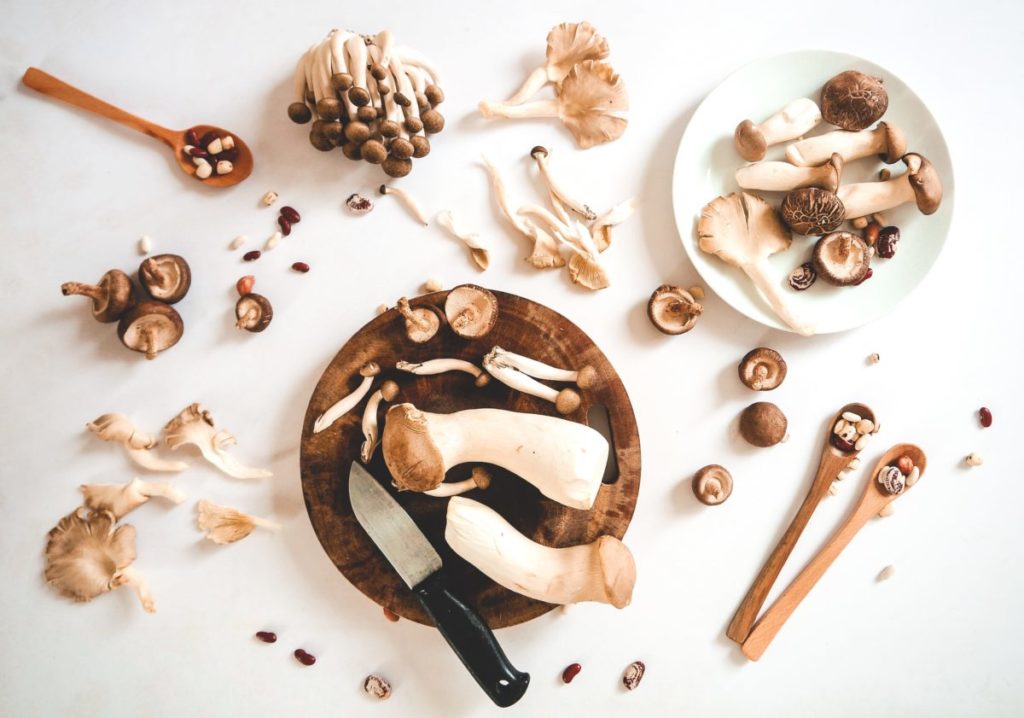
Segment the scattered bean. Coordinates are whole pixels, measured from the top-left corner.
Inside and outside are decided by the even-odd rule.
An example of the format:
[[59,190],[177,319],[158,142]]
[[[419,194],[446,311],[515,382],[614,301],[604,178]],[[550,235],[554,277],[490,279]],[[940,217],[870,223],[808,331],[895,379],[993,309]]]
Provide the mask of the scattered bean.
[[790,274],[788,280],[790,287],[798,291],[802,291],[807,289],[814,284],[817,278],[817,273],[811,262],[806,262],[793,270]]
[[878,176],[880,181],[885,181],[891,178],[891,171],[887,168],[882,168],[879,172]]
[[232,151],[235,147],[235,142],[233,136],[227,135],[221,139],[223,151]]
[[281,234],[284,236],[289,236],[291,232],[291,224],[285,216],[282,215],[278,217],[278,223],[280,227]]
[[243,261],[254,261],[260,258],[262,254],[260,250],[252,250],[243,254]]
[[847,464],[847,469],[851,471],[855,470],[859,468],[861,464],[861,460],[859,457],[855,457]]
[[702,301],[705,297],[705,292],[703,288],[699,286],[694,286],[689,288],[689,292],[692,297],[697,301]]
[[316,661],[316,657],[301,648],[294,650],[294,657],[302,664],[306,666],[312,666]]
[[278,197],[278,193],[272,191],[268,191],[262,196],[261,201],[264,206],[270,206],[275,203]]
[[269,237],[265,244],[264,249],[267,250],[271,250],[279,244],[283,237],[282,233],[280,231],[276,231]]
[[196,176],[201,179],[205,179],[209,178],[212,174],[213,170],[212,166],[207,162],[205,160],[201,160],[201,164],[197,165]]
[[[895,511],[893,503],[888,503],[879,511],[878,515],[881,519],[892,515]],[[908,481],[907,486],[911,485],[908,476]]]
[[838,450],[845,452],[849,452],[853,451],[855,447],[854,443],[841,438],[837,434],[832,434],[831,438],[831,442]]
[[858,286],[862,284],[873,276],[873,268],[869,267],[863,277],[859,281],[855,282],[853,286]]
[[837,482],[833,481],[830,485],[827,493],[830,496],[834,496],[838,494],[839,490],[839,486]]
[[205,159],[209,157],[209,153],[207,151],[197,147],[190,147],[186,146],[185,150],[188,155],[192,157],[194,162],[198,159]]
[[400,620],[400,616],[386,607],[382,607],[384,616],[388,621],[393,622],[397,622]]
[[856,441],[854,445],[854,449],[859,452],[863,450],[870,439],[871,434],[862,434]]
[[239,235],[233,239],[229,245],[229,249],[234,250],[238,249],[245,244],[248,240],[247,235]]
[[865,242],[870,246],[875,246],[882,226],[876,222],[871,222],[863,229],[862,236]]
[[239,295],[242,296],[251,293],[255,282],[255,277],[252,275],[245,275],[236,282],[236,289]]
[[987,428],[991,426],[993,418],[991,410],[983,406],[979,411],[979,420],[982,427]]
[[903,492],[905,485],[905,477],[899,469],[894,466],[885,466],[880,471],[878,475],[877,480],[888,495],[897,495]]
[[223,175],[228,174],[233,171],[233,163],[226,159],[222,159],[217,162],[216,167],[216,171],[218,175]]
[[873,353],[868,356],[868,363],[872,365],[876,364],[880,362],[880,354],[876,353]]
[[858,433],[863,434],[869,434],[873,432],[874,428],[874,424],[871,420],[867,419],[863,419],[856,423],[856,429]]
[[879,233],[876,248],[877,255],[882,258],[891,258],[895,255],[897,243],[900,241],[900,232],[898,228],[893,226],[889,226],[883,228]]
[[965,457],[964,462],[969,466],[980,466],[983,462],[982,458],[979,454],[972,452]]
[[367,213],[373,209],[373,203],[368,199],[358,194],[351,194],[346,200],[346,205],[353,214],[363,214]]
[[388,306],[385,304],[379,304],[375,311],[375,316],[380,316],[388,311]]
[[904,475],[908,475],[914,467],[913,461],[908,455],[903,455],[897,459],[895,465]]
[[895,569],[893,565],[888,565],[882,569],[876,578],[876,582],[882,582],[887,580],[891,578],[895,573]]
[[861,218],[856,218],[851,221],[853,228],[858,230],[862,230],[866,228],[868,224],[868,219],[865,217],[859,217]]
[[216,138],[206,146],[206,150],[211,154],[216,155],[221,153],[224,149],[222,141],[220,138]]
[[283,206],[280,210],[280,215],[284,217],[288,222],[293,224],[301,222],[301,214],[290,206]]
[[152,239],[148,235],[144,235],[139,239],[138,246],[138,250],[141,255],[146,255],[151,251],[152,247]]
[[434,292],[443,290],[443,285],[440,281],[435,278],[428,278],[422,287],[424,292]]
[[882,227],[884,227],[888,225],[886,218],[882,213],[876,212],[871,215],[871,220],[875,223]]
[[622,681],[626,689],[631,691],[638,687],[644,675],[646,669],[645,664],[641,661],[637,660],[630,664],[625,670],[623,674]]
[[258,631],[255,635],[256,638],[265,643],[274,643],[277,641],[277,637],[276,633],[269,631]]
[[845,421],[855,424],[861,421],[862,417],[857,414],[853,412],[847,411],[848,412],[843,412],[842,417]]
[[561,676],[563,683],[568,684],[580,673],[582,666],[578,663],[572,663],[564,669]]
[[185,132],[185,138],[186,144],[194,146],[199,144],[199,138],[197,133],[194,129],[190,129]]
[[370,675],[365,679],[363,688],[366,693],[371,696],[380,700],[386,700],[391,696],[392,690],[388,681],[382,677],[377,675]]
[[292,264],[292,269],[298,272],[302,273],[306,273],[310,271],[310,267],[307,263],[299,261]]
[[920,477],[920,468],[915,465],[907,476],[906,483],[907,487],[913,486],[917,482]]

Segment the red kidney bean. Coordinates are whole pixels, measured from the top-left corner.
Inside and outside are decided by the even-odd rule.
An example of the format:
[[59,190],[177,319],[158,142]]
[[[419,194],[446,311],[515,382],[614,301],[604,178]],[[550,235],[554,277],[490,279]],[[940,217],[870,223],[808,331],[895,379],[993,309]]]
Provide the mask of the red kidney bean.
[[582,667],[579,663],[572,663],[564,669],[561,677],[563,682],[567,684],[571,682],[580,672]]
[[830,436],[831,443],[838,449],[845,452],[851,452],[856,448],[854,443],[846,440],[833,433]]
[[291,229],[291,224],[288,219],[283,216],[278,216],[278,223],[281,229],[282,234],[286,236],[290,235]]
[[863,277],[858,281],[853,286],[858,286],[869,279],[873,276],[873,268],[869,267],[867,271]]
[[212,130],[203,134],[200,139],[198,144],[205,148],[218,137],[217,133]]
[[243,254],[243,261],[255,261],[261,257],[261,250],[252,250]]
[[219,160],[227,160],[233,162],[235,162],[238,158],[239,153],[237,148],[233,148],[228,150],[223,150],[215,156]]
[[202,158],[209,158],[209,153],[205,150],[198,147],[193,147],[188,153],[191,157]]
[[187,145],[197,146],[199,143],[199,138],[197,133],[195,129],[190,129],[185,132],[185,141]]
[[307,263],[303,262],[296,262],[292,264],[292,269],[298,272],[303,273],[310,271],[310,267]]
[[301,216],[295,209],[289,206],[283,206],[280,210],[280,215],[286,219],[289,223],[297,223],[301,221]]
[[993,418],[991,410],[983,406],[979,411],[979,419],[981,426],[987,428],[992,425]]
[[864,228],[862,236],[865,242],[870,246],[874,246],[878,238],[881,227],[881,225],[876,222],[872,221]]
[[306,666],[312,666],[316,661],[316,657],[300,648],[294,651],[295,658],[301,663]]
[[277,641],[277,637],[276,633],[269,631],[258,631],[255,635],[259,640],[265,643],[274,643]]

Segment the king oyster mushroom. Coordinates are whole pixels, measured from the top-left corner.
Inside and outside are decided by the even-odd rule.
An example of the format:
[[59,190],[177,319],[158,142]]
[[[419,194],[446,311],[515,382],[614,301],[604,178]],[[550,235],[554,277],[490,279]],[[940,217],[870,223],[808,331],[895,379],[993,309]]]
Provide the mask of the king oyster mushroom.
[[154,359],[157,354],[175,345],[183,335],[184,327],[182,319],[176,310],[169,305],[158,301],[144,301],[134,306],[123,315],[117,329],[118,335],[123,345],[134,351],[145,353],[147,359]]
[[908,151],[904,132],[891,123],[880,122],[874,129],[855,132],[840,130],[801,140],[787,146],[785,153],[787,160],[794,165],[805,167],[818,165],[827,161],[834,154],[838,154],[847,162],[875,155],[888,165],[897,162]]
[[495,326],[498,315],[498,301],[494,294],[486,289],[472,284],[465,284],[452,288],[445,301],[444,311],[449,325],[456,334],[467,339],[476,339],[484,336]]
[[844,286],[856,284],[863,279],[869,269],[872,251],[860,237],[848,232],[835,232],[822,237],[815,245],[812,260],[815,270],[824,281],[837,286]]
[[908,153],[901,158],[908,170],[903,174],[885,181],[857,183],[841,186],[837,194],[846,209],[846,216],[851,218],[864,217],[913,201],[923,214],[928,215],[937,211],[942,201],[942,186],[938,174],[931,163],[921,155],[914,153]]
[[174,304],[181,300],[189,290],[191,282],[191,275],[190,268],[185,259],[178,255],[172,254],[161,254],[144,259],[139,267],[138,274],[140,282],[152,298],[170,304]]
[[745,408],[740,416],[739,428],[741,436],[749,443],[758,447],[769,447],[779,443],[785,438],[788,424],[786,417],[778,406],[769,402],[756,402]]
[[756,391],[770,391],[780,386],[787,374],[787,365],[781,354],[774,350],[766,347],[758,347],[745,354],[738,367],[739,380],[747,387]]
[[118,321],[125,312],[136,304],[135,289],[129,276],[120,270],[112,269],[105,273],[96,285],[68,281],[60,286],[63,296],[77,295],[88,296],[92,301],[92,315],[98,322],[109,323]]
[[800,98],[791,102],[757,126],[749,119],[742,121],[736,128],[734,135],[734,144],[739,154],[747,161],[755,162],[763,159],[769,146],[798,137],[812,129],[821,121],[822,115],[814,101],[807,98]]
[[807,187],[790,191],[783,200],[780,210],[784,221],[795,232],[802,235],[818,235],[835,230],[843,222],[846,212],[843,203],[835,193],[816,187]]
[[839,186],[843,170],[844,160],[840,154],[834,153],[829,160],[817,167],[798,167],[788,162],[777,162],[761,161],[744,166],[735,173],[736,182],[741,188],[769,191],[785,191],[809,187],[820,187],[830,192],[835,192]]
[[573,66],[586,60],[604,60],[609,54],[609,47],[607,42],[592,25],[585,21],[578,23],[563,23],[552,28],[547,37],[546,63],[532,71],[523,84],[504,104],[517,105],[532,97],[547,83],[557,84],[562,82]]
[[236,317],[236,327],[251,332],[256,333],[264,331],[271,322],[273,317],[273,309],[268,299],[265,296],[251,292],[241,296],[236,303],[235,313]]
[[695,325],[703,310],[702,305],[698,303],[690,293],[680,287],[666,284],[659,287],[652,293],[647,306],[648,317],[657,330],[667,335],[678,335],[690,331]]
[[845,130],[860,131],[870,126],[884,115],[888,107],[888,96],[880,78],[872,77],[858,71],[850,70],[839,74],[828,81],[822,89],[820,107],[824,120]]

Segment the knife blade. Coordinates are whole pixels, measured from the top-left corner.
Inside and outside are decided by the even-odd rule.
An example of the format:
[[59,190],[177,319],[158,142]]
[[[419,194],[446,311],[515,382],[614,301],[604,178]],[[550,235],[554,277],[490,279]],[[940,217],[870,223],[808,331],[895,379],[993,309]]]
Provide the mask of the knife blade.
[[483,690],[497,706],[506,707],[518,701],[528,688],[530,676],[511,665],[490,629],[477,613],[450,590],[440,557],[409,515],[367,470],[357,462],[353,462],[349,473],[349,496],[356,519],[412,591],[445,639]]

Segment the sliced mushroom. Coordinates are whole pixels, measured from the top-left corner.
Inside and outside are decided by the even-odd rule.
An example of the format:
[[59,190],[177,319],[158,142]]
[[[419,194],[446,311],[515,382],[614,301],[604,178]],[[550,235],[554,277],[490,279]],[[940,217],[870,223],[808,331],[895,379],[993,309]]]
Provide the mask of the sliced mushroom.
[[189,290],[191,282],[191,275],[190,268],[185,259],[178,255],[170,254],[161,254],[143,260],[139,267],[138,274],[140,282],[152,298],[169,304],[173,304],[181,300]]
[[552,28],[547,37],[547,57],[545,65],[537,68],[530,74],[520,89],[507,100],[506,104],[513,105],[520,104],[534,95],[547,83],[559,84],[575,65],[586,60],[601,60],[607,57],[609,53],[608,43],[591,24],[584,22],[579,23],[563,23]]
[[692,488],[697,499],[706,505],[717,505],[725,502],[731,494],[733,487],[733,480],[730,472],[720,465],[712,464],[703,467],[697,471],[692,480]]
[[942,201],[942,185],[937,172],[927,159],[916,153],[908,153],[901,158],[908,169],[904,174],[886,181],[858,183],[841,186],[837,194],[846,208],[846,216],[851,218],[864,217],[913,201],[922,213],[928,215],[937,211]]
[[734,145],[743,159],[753,162],[763,159],[769,146],[801,136],[818,124],[822,118],[821,112],[812,99],[801,98],[791,102],[757,126],[749,119],[742,121],[736,128],[734,135]]
[[824,120],[845,130],[860,131],[870,126],[885,114],[888,106],[888,96],[881,78],[872,77],[858,71],[850,70],[839,74],[828,81],[822,89],[821,98],[821,112]]
[[840,226],[846,214],[843,202],[833,192],[815,187],[808,187],[794,190],[788,193],[782,203],[780,210],[783,219],[792,231],[802,235],[818,235],[833,231]]
[[396,308],[405,320],[405,327],[408,338],[415,343],[425,343],[436,335],[441,325],[441,313],[436,307],[426,304],[412,308],[407,298],[403,297],[398,300]]
[[473,339],[483,337],[495,326],[499,311],[498,301],[494,294],[488,290],[472,284],[465,284],[453,288],[446,297],[444,310],[449,325],[456,334],[464,338]]
[[901,159],[907,150],[906,138],[902,130],[890,123],[880,122],[874,129],[855,132],[840,130],[801,140],[787,146],[785,154],[788,161],[796,166],[815,166],[827,161],[834,154],[838,154],[847,162],[871,156],[877,156],[889,165]]
[[778,406],[769,402],[756,402],[745,408],[740,417],[739,428],[741,436],[750,444],[760,447],[769,447],[781,442],[785,437],[788,424],[786,417]]
[[472,363],[464,360],[449,358],[441,358],[418,363],[412,363],[404,361],[398,361],[395,366],[398,370],[418,375],[433,375],[445,373],[451,371],[459,371],[469,374],[474,377],[476,387],[483,387],[489,383],[490,375]]
[[118,326],[118,335],[124,346],[134,351],[145,353],[147,359],[154,359],[157,354],[175,345],[183,335],[184,327],[181,317],[172,306],[157,301],[145,301],[136,305],[123,315]]
[[77,282],[67,282],[61,285],[62,294],[66,296],[75,295],[88,296],[92,301],[92,314],[97,321],[108,323],[118,321],[125,312],[137,303],[135,289],[129,276],[120,270],[112,269],[104,274],[96,286]]
[[380,374],[380,366],[375,362],[369,362],[360,367],[359,374],[362,378],[360,385],[353,391],[325,410],[314,422],[313,433],[317,434],[328,428],[336,421],[346,414],[353,408],[367,395],[375,377]]
[[788,162],[775,162],[763,161],[744,166],[735,173],[736,182],[741,188],[769,191],[787,191],[808,187],[819,187],[833,193],[838,189],[842,174],[844,161],[841,155],[835,152],[827,162],[816,167],[796,167]]
[[769,391],[778,387],[785,379],[787,372],[787,365],[783,357],[775,350],[765,347],[758,347],[747,353],[742,359],[738,367],[739,378],[744,385],[756,391]]
[[235,312],[236,316],[236,327],[247,331],[256,333],[264,331],[271,322],[273,317],[273,310],[269,301],[265,296],[255,293],[249,293],[240,297],[236,304]]
[[648,317],[658,331],[670,335],[678,335],[690,331],[695,325],[703,310],[702,305],[696,301],[690,293],[680,287],[666,284],[659,287],[652,293],[647,306]]
[[816,243],[813,253],[812,262],[817,273],[824,281],[837,286],[846,286],[856,284],[864,278],[870,266],[870,262],[873,252],[861,238],[849,232],[834,232],[823,237]]

